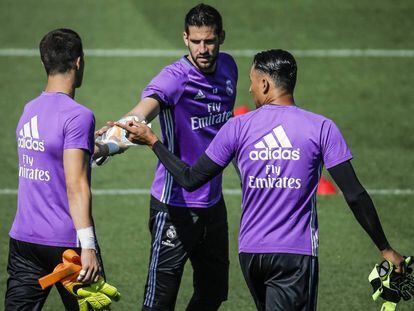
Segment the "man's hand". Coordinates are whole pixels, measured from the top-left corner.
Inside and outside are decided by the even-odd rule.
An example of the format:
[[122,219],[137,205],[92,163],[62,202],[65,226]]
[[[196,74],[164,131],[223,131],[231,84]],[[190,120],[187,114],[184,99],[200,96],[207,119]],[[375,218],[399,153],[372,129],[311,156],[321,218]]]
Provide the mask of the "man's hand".
[[405,273],[405,270],[404,257],[397,252],[393,249],[392,248],[388,248],[382,251],[381,252],[381,253],[384,259],[389,261],[396,267],[395,272],[400,273]]
[[86,287],[81,287],[76,290],[76,294],[78,298],[79,307],[80,311],[95,310],[109,310],[112,300],[117,301],[119,300],[121,295],[115,287],[105,282],[103,278],[100,278],[98,282],[92,284]]
[[99,129],[100,130],[95,131],[95,138],[99,136],[101,136],[106,132],[113,126],[109,124],[111,123],[108,120],[107,125],[106,125]]
[[[67,249],[62,255],[62,262],[57,265],[52,273],[39,279],[39,283],[43,290],[59,281],[71,294],[73,294],[77,299],[80,311],[99,310],[109,310],[112,300],[118,301],[121,295],[115,287],[105,282],[104,278],[99,276],[96,272],[101,270],[99,265],[95,251],[91,249],[82,249],[81,258],[73,249]],[[82,277],[80,272],[86,271]],[[92,284],[86,284],[89,280]],[[98,276],[94,280],[94,275]]]
[[388,260],[384,260],[380,264],[376,264],[374,268],[369,275],[368,279],[373,288],[373,293],[372,297],[375,302],[380,297],[386,301],[383,303],[381,310],[386,311],[394,311],[401,299],[408,300],[414,296],[414,277],[412,268],[410,267],[413,263],[413,257],[406,257],[402,264],[404,268],[403,273],[397,273],[394,264]]
[[110,310],[110,306],[112,302],[112,300],[117,301],[119,300],[121,296],[118,290],[113,286],[105,282],[105,280],[101,277],[97,282],[90,284],[86,284],[78,282],[77,280],[69,277],[69,278],[62,280],[63,286],[72,294],[76,297],[79,307],[79,311],[102,310]]
[[141,143],[147,145],[151,147],[158,141],[158,138],[148,126],[142,123],[139,123],[135,121],[131,121],[126,124],[121,123],[117,122],[111,124],[116,125],[126,130],[128,132],[127,139],[133,143]]
[[81,254],[81,258],[82,268],[77,279],[79,282],[86,283],[90,283],[97,282],[99,279],[101,271],[101,267],[97,257],[96,251],[93,249],[82,249]]
[[[150,103],[145,102],[148,107],[145,107],[141,109],[141,110],[145,110],[141,112],[140,109],[134,108],[131,112],[123,117],[119,121],[130,118],[135,118],[135,120],[139,122],[147,120],[148,119],[144,116],[146,115],[155,113],[158,114],[158,102],[151,98],[147,99],[144,99]],[[105,133],[113,126],[114,126],[114,122],[112,121],[107,121],[105,126],[96,131],[95,132],[95,140],[98,136],[102,136]],[[152,120],[154,116],[153,116],[148,120]]]

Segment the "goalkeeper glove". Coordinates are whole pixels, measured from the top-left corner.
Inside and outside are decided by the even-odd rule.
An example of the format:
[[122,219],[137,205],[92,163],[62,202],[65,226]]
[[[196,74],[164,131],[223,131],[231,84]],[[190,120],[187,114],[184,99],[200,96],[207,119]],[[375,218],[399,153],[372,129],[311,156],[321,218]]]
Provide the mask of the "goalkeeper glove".
[[90,284],[83,284],[75,280],[77,279],[70,278],[72,279],[63,280],[62,283],[67,290],[77,297],[80,311],[97,310],[109,310],[112,300],[117,301],[119,300],[121,295],[117,289],[113,286],[105,282],[104,278],[100,278],[97,282]]
[[[97,137],[95,141],[98,142],[107,144],[108,143],[122,145],[124,149],[125,149],[131,146],[137,146],[141,144],[137,143],[133,143],[128,140],[128,132],[124,129],[116,125],[115,125],[110,128],[104,133],[100,136]],[[151,128],[151,123],[146,122],[145,118],[139,118],[136,116],[127,116],[117,121],[119,123],[124,124],[128,124],[133,121],[134,122],[146,124],[147,126]],[[110,146],[110,150],[109,155],[116,154],[119,150],[119,147],[117,151],[115,146]]]
[[[101,135],[96,137],[95,141],[96,145],[100,149],[99,154],[101,154],[101,146],[106,145],[108,149],[106,154],[94,159],[92,163],[93,167],[101,166],[105,164],[109,161],[110,157],[116,154],[122,153],[127,150],[131,146],[137,146],[141,143],[134,143],[130,142],[127,138],[128,134],[126,130],[118,126],[114,125]],[[150,127],[151,127],[151,123],[147,123],[144,117],[139,118],[136,116],[128,116],[116,121],[121,123],[126,124],[132,121],[143,123]]]
[[58,264],[52,273],[43,277],[38,280],[43,290],[57,282],[61,282],[64,287],[77,298],[80,311],[97,310],[108,310],[111,303],[111,299],[118,301],[120,298],[120,294],[114,286],[110,285],[101,277],[97,282],[90,284],[85,284],[77,281],[81,267],[80,257],[73,249],[67,249],[62,256],[62,263]]
[[390,262],[385,260],[378,265],[377,263],[368,278],[373,288],[374,292],[372,296],[375,302],[380,297],[384,299],[385,301],[380,311],[391,311],[395,310],[397,305],[401,299],[408,300],[414,295],[414,276],[412,273],[412,269],[410,266],[413,262],[414,257],[408,257],[404,259],[403,268],[403,273],[401,274],[395,272],[395,266]]

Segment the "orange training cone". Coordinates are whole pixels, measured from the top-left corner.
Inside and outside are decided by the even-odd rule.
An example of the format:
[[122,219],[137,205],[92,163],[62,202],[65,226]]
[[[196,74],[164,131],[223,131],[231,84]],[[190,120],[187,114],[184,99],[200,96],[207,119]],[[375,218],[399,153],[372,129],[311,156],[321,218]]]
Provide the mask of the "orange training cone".
[[240,105],[242,106],[239,106],[235,108],[234,109],[234,116],[237,116],[245,114],[249,112],[250,111],[249,107],[245,105]]
[[332,195],[337,193],[337,191],[333,183],[329,181],[325,178],[322,176],[319,183],[317,190],[317,194],[320,195]]

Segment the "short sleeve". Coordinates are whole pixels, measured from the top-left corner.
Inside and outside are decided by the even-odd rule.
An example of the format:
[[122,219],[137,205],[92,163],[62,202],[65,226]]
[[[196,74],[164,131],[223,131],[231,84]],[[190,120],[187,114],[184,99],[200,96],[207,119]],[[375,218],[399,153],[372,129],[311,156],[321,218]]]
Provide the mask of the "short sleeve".
[[180,70],[167,67],[166,66],[159,74],[153,78],[149,84],[145,87],[141,95],[141,99],[151,96],[155,94],[161,99],[162,105],[171,106],[175,106],[184,91],[186,80],[185,76]]
[[209,158],[217,164],[223,167],[227,166],[235,155],[237,148],[238,126],[237,118],[230,118],[223,126],[219,131],[208,147],[205,153]]
[[95,120],[94,116],[92,112],[88,110],[83,110],[78,113],[67,119],[65,124],[64,133],[64,149],[82,149],[86,150],[91,154],[93,154],[94,148],[94,142]]
[[328,169],[346,161],[352,159],[352,154],[342,134],[336,124],[330,120],[326,120],[323,124],[321,132],[321,147],[323,158],[324,163],[327,169]]

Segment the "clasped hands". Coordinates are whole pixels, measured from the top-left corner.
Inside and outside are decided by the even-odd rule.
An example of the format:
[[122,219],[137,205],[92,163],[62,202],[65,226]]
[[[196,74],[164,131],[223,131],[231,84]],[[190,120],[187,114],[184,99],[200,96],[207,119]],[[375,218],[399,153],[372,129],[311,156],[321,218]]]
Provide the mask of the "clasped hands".
[[127,131],[127,139],[131,142],[135,144],[143,144],[147,145],[151,147],[158,141],[158,137],[154,133],[150,127],[143,123],[139,123],[135,121],[130,121],[124,124],[119,122],[113,122],[112,121],[108,122],[109,127],[115,125],[121,127]]

